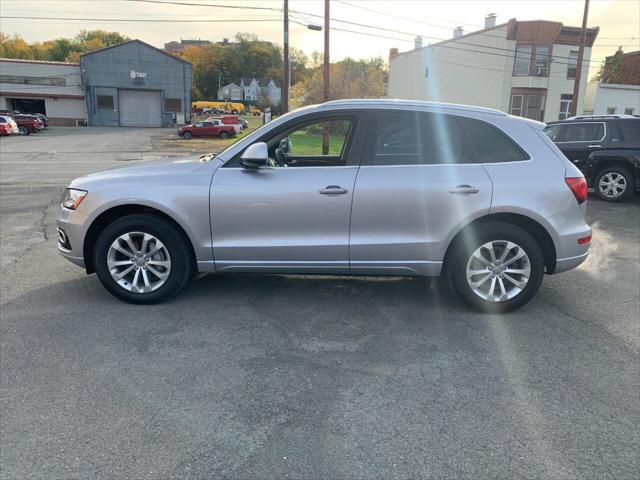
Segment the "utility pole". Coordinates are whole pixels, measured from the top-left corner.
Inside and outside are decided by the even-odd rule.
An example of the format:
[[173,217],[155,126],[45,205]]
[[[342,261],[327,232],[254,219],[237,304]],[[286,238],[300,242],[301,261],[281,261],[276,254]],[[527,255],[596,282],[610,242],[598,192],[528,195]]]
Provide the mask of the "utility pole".
[[[325,0],[324,17],[324,53],[323,76],[323,98],[326,103],[329,99],[330,85],[330,51],[329,47],[330,25],[330,0]],[[323,128],[323,155],[328,155],[329,151],[329,130],[327,124]]]
[[582,26],[581,30],[580,43],[577,61],[573,92],[572,97],[570,116],[577,116],[577,109],[580,86],[584,51],[586,40],[587,21],[589,5],[589,0],[585,0]]
[[282,95],[281,108],[283,114],[288,112],[289,104],[289,86],[290,82],[289,41],[289,19],[288,0],[284,0],[284,36],[283,49],[284,57],[283,66]]

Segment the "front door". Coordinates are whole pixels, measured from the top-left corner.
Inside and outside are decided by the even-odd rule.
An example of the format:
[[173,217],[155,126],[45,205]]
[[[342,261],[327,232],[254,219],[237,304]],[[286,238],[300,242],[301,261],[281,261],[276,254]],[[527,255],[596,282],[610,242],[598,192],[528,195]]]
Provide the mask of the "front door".
[[[441,269],[444,253],[454,234],[466,223],[489,212],[492,193],[492,183],[470,142],[462,118],[436,113],[401,111],[379,111],[368,141],[356,183],[352,208],[350,258],[351,272],[358,274],[438,275]],[[484,128],[484,123],[469,120],[471,128]],[[489,136],[486,132],[475,132],[481,136]]]
[[[267,143],[269,151],[269,166],[255,170],[242,168],[236,157],[215,172],[211,188],[211,206],[213,249],[217,271],[246,271],[279,272],[314,271],[324,273],[347,273],[349,268],[349,222],[352,197],[357,170],[357,153],[352,143],[357,130],[358,116],[349,116],[324,118],[317,116],[271,134],[261,140]],[[328,136],[329,143],[323,145],[324,131]]]

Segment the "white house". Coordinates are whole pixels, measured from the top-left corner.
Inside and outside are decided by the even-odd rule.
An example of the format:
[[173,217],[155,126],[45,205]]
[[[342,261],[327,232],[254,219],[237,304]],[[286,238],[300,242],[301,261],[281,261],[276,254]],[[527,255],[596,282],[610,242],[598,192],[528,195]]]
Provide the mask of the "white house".
[[[495,25],[496,16],[492,14],[485,18],[485,29],[464,35],[461,27],[455,28],[453,38],[423,47],[420,38],[416,39],[416,48],[407,52],[390,51],[388,97],[392,98],[430,100],[490,107],[514,114],[542,121],[565,119],[569,114],[572,98],[581,28],[565,26],[560,22],[510,20],[506,23]],[[598,33],[598,27],[588,29],[580,87],[578,112],[582,111],[592,46]]]
[[280,104],[281,98],[281,89],[273,79],[266,79],[268,78],[259,79],[247,77],[242,77],[240,81],[240,87],[242,88],[245,100],[250,101],[258,101],[266,99],[271,105],[276,106]]
[[74,125],[78,122],[84,123],[87,118],[85,95],[80,67],[78,63],[41,61],[35,60],[9,59],[1,58],[0,63],[0,110],[16,110],[32,113],[41,113],[46,115],[52,125]]
[[591,115],[612,114],[623,114],[636,115],[640,114],[640,85],[611,84],[603,83],[598,81],[588,82],[583,113]]
[[239,100],[243,100],[243,91],[241,87],[234,83],[229,83],[218,90],[218,100],[230,100],[234,101]]

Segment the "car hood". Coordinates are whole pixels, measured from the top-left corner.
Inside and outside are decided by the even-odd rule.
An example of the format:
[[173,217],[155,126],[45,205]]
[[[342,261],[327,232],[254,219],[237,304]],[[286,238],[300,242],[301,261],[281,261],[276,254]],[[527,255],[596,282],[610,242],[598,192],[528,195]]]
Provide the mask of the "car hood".
[[214,157],[214,155],[197,155],[176,159],[169,159],[167,158],[156,161],[145,162],[141,164],[131,165],[115,168],[90,174],[76,179],[71,182],[70,187],[75,188],[86,188],[90,185],[104,182],[125,181],[136,182],[142,180],[147,180],[151,177],[164,176],[174,176],[188,174],[200,169],[209,163]]

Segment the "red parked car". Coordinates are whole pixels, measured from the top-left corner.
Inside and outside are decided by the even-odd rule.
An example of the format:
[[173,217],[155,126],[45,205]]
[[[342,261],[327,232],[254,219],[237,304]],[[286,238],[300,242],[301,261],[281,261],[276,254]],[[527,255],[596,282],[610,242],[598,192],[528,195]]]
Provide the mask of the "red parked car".
[[15,121],[18,126],[20,136],[21,135],[29,135],[30,133],[34,133],[44,128],[44,124],[38,117],[30,115],[15,114],[11,116]]
[[218,120],[213,121],[206,121],[180,127],[178,130],[178,135],[187,139],[194,137],[219,137],[224,139],[235,136],[235,129],[233,125],[225,125]]

